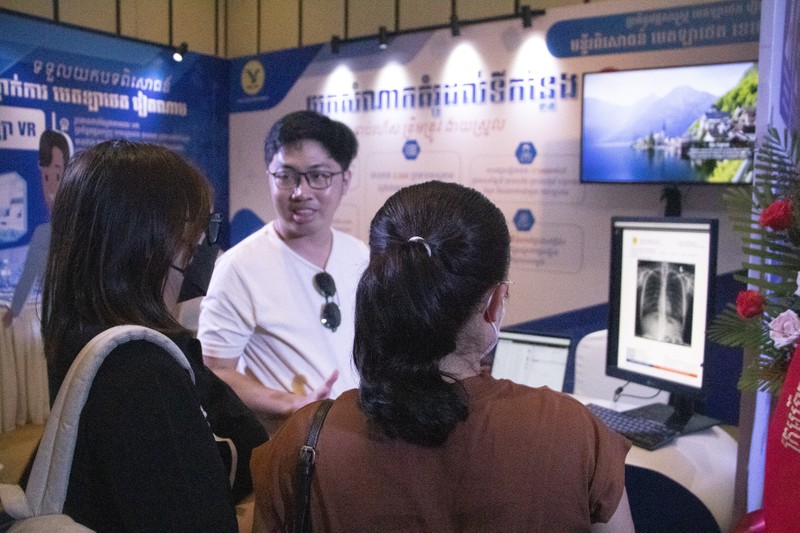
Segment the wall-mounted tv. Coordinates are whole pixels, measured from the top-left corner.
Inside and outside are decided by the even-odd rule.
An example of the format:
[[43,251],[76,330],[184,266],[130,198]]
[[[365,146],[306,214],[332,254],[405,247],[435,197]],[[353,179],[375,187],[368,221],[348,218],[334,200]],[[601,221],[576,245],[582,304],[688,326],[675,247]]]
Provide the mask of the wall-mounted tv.
[[752,183],[753,152],[755,144],[755,115],[758,78],[757,63],[750,61],[619,71],[613,70],[583,74],[581,148],[581,182],[586,183],[734,184]]

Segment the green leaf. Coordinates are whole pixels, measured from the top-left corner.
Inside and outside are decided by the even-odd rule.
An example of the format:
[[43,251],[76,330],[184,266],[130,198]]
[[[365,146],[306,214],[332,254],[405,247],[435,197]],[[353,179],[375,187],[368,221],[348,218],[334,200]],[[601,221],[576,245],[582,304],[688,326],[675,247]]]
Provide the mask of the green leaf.
[[749,284],[762,289],[762,292],[768,292],[781,291],[783,287],[782,283],[769,281],[764,279],[749,277],[748,276],[747,281]]
[[[770,336],[769,322],[788,309],[800,312],[800,299],[794,293],[797,289],[797,278],[800,267],[800,131],[781,130],[769,125],[767,131],[756,147],[754,161],[754,185],[750,188],[730,188],[722,195],[732,228],[741,235],[742,251],[747,257],[742,266],[747,269],[747,275],[735,274],[735,279],[759,290],[765,298],[763,315],[746,319],[739,316],[733,303],[728,303],[724,311],[717,315],[707,330],[709,340],[732,346],[742,346],[760,355],[743,369],[738,385],[741,390],[765,391],[775,395],[780,391],[794,346],[776,348]],[[778,199],[792,199],[795,223],[786,230],[776,231],[759,225],[758,220],[763,210]]]
[[796,279],[798,271],[793,265],[789,265],[776,263],[765,263],[767,264],[751,263],[746,262],[742,264],[745,268],[763,273],[778,276],[783,279],[790,279],[794,281]]
[[708,339],[714,342],[728,346],[752,348],[759,348],[761,341],[761,331],[762,333],[761,321],[759,317],[755,317],[748,319],[743,318],[736,312],[735,308],[728,308],[716,317],[707,330]]

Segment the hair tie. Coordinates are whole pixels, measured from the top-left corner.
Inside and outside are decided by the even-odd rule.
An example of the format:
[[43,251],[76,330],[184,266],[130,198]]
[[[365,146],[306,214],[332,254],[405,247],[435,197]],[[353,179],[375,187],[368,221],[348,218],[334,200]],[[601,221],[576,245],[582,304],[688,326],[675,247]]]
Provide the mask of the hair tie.
[[431,248],[427,242],[426,243],[425,239],[419,236],[413,236],[407,240],[409,241],[407,242],[418,242],[422,243],[422,244],[426,250],[428,256],[432,258],[432,252]]

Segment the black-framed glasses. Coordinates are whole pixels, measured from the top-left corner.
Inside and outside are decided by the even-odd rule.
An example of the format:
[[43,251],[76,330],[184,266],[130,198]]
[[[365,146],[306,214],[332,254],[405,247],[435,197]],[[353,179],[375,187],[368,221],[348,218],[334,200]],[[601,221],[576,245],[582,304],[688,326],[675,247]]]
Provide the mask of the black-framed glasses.
[[214,212],[209,217],[209,218],[205,235],[207,244],[212,245],[217,244],[219,237],[220,228],[222,223],[223,217],[222,213],[218,212]]
[[317,289],[321,291],[325,298],[325,303],[322,307],[320,316],[320,320],[323,326],[335,332],[341,323],[341,313],[337,304],[330,300],[336,295],[336,288],[334,280],[329,273],[323,271],[314,276],[314,283]]
[[[210,246],[216,245],[218,243],[220,230],[223,218],[223,214],[219,212],[212,212],[209,216],[204,236],[200,244]],[[189,259],[190,264],[197,250],[197,246],[191,246],[191,255]],[[185,275],[185,269],[173,265],[170,266]]]
[[299,172],[292,170],[282,170],[274,173],[269,171],[268,172],[273,178],[277,187],[281,189],[289,190],[293,190],[299,186],[304,176],[310,188],[317,190],[323,190],[329,188],[332,182],[333,177],[340,174],[343,174],[346,170],[335,172],[324,170],[313,170],[306,172]]

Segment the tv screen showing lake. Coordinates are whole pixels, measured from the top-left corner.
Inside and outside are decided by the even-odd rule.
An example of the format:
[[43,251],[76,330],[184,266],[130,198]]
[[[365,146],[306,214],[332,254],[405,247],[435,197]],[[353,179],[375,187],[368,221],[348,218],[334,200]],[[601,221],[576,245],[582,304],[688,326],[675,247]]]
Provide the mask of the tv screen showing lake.
[[584,74],[581,149],[581,181],[588,183],[748,183],[752,181],[752,164],[755,141],[755,112],[758,78],[756,62],[720,64],[591,73]]

